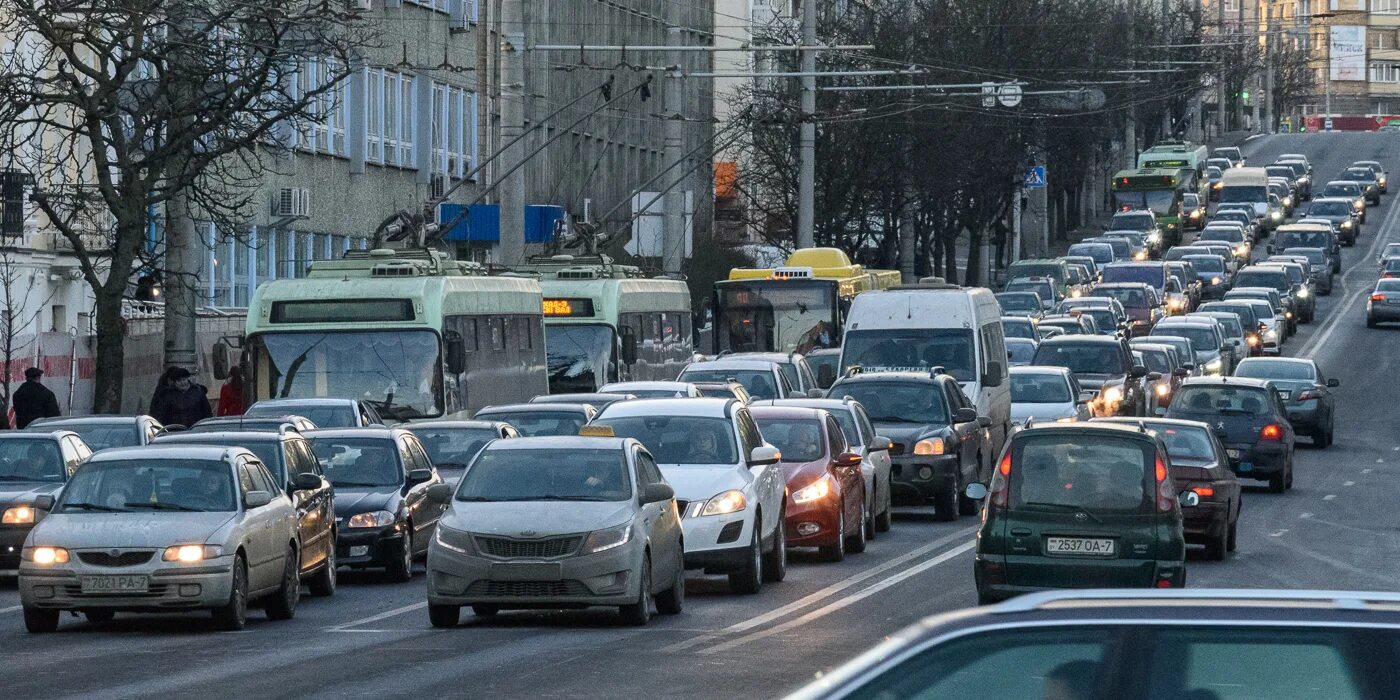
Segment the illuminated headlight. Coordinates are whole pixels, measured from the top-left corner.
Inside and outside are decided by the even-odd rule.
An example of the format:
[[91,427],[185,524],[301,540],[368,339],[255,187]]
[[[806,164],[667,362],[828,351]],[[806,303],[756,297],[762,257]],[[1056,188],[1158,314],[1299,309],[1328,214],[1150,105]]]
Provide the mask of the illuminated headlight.
[[1217,276],[1218,277],[1212,277],[1210,281],[1211,286],[1218,285],[1222,283],[1222,278]]
[[1290,311],[1286,312],[1285,313],[1285,318],[1288,319],[1292,319],[1294,314]]
[[1188,216],[1193,219],[1197,219],[1201,218],[1202,214],[1202,210],[1198,209],[1192,211]]
[[1354,226],[1353,222],[1349,220],[1341,222],[1340,227],[1344,229],[1349,229]]
[[1212,189],[1219,190],[1223,187],[1221,182],[1214,182],[1216,183],[1212,183]]
[[1270,328],[1265,331],[1265,339],[1277,340],[1278,334],[1276,330],[1272,328]]
[[11,507],[5,510],[0,518],[0,523],[7,524],[31,524],[35,522],[36,510],[32,506],[25,505]]
[[69,562],[69,553],[65,548],[48,546],[41,546],[30,549],[23,550],[22,558],[40,566],[49,566],[57,564],[64,564]]
[[1282,213],[1278,211],[1274,211],[1270,213],[1271,218],[1276,221],[1280,221],[1282,218]]
[[1306,298],[1310,295],[1307,289],[1300,289],[1297,293],[1297,298]]
[[829,480],[825,476],[791,494],[795,503],[805,503],[822,499],[827,497],[831,492],[831,486]]
[[1358,199],[1353,202],[1353,206],[1355,210],[1360,210],[1364,208],[1364,199]]
[[1160,397],[1166,397],[1170,391],[1170,386],[1163,384],[1158,384],[1154,389],[1155,393]]
[[1121,402],[1123,397],[1123,392],[1121,388],[1116,386],[1105,389],[1102,395],[1102,402],[1105,404],[1117,404]]
[[632,529],[630,522],[611,528],[594,531],[589,534],[582,547],[581,554],[591,554],[616,548],[626,544],[631,539]]
[[162,560],[169,562],[194,563],[221,556],[222,552],[221,547],[213,545],[176,545],[165,548],[162,554]]
[[1246,339],[1247,344],[1251,346],[1257,346],[1260,341],[1258,337],[1253,335],[1249,335]]
[[1182,306],[1182,301],[1178,298],[1171,298],[1168,302],[1169,307],[1174,310],[1179,310]]
[[1147,236],[1146,240],[1150,243],[1159,243],[1162,238],[1160,233],[1154,232]]
[[1146,251],[1139,251],[1134,255],[1134,259],[1141,261],[1147,259],[1147,255]]
[[1292,196],[1283,198],[1282,202],[1285,207],[1291,207],[1293,203]]
[[1077,289],[1071,291],[1071,297],[1076,298],[1081,297],[1083,294],[1082,290]]
[[440,523],[435,529],[435,533],[434,540],[437,545],[450,551],[461,554],[465,554],[469,553],[467,545],[468,539],[468,535],[464,533],[444,527]]
[[1221,359],[1217,358],[1217,359],[1212,360],[1205,365],[1204,369],[1207,374],[1219,374],[1223,368],[1223,363]]
[[916,455],[944,455],[946,447],[942,438],[921,439],[915,444],[913,453]]
[[395,517],[393,513],[382,511],[377,511],[361,513],[351,516],[347,522],[347,527],[352,528],[363,528],[382,527],[390,525],[395,522]]
[[1249,251],[1247,245],[1241,244],[1235,248],[1235,255],[1242,257],[1248,255]]
[[746,499],[743,493],[737,490],[730,490],[717,495],[707,502],[699,515],[704,516],[719,515],[743,511],[746,507]]

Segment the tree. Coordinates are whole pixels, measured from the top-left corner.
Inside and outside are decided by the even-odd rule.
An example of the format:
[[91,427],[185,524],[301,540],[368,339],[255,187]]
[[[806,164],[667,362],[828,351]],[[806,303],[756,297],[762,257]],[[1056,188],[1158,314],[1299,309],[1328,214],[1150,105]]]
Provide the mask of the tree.
[[0,423],[5,427],[9,426],[8,420],[3,417],[10,406],[11,382],[16,368],[24,360],[18,354],[27,343],[20,342],[22,330],[34,328],[30,342],[36,346],[39,341],[37,323],[39,316],[54,294],[54,288],[50,287],[49,295],[42,299],[30,299],[34,288],[33,269],[26,276],[26,269],[14,257],[14,248],[0,248],[0,302],[0,372],[4,372],[0,384]]
[[[201,0],[0,0],[0,25],[13,41],[0,66],[1,148],[14,152],[36,183],[30,198],[55,232],[67,240],[95,297],[96,361],[95,412],[119,411],[123,387],[122,303],[134,271],[149,262],[146,244],[152,213],[176,201],[180,212],[235,234],[250,215],[255,189],[299,128],[323,119],[365,49],[375,44],[369,25],[342,0],[272,0],[260,3],[225,3]],[[176,265],[166,273],[167,294],[180,292],[177,278],[190,273]],[[309,80],[298,69],[313,60],[321,67],[318,80]]]

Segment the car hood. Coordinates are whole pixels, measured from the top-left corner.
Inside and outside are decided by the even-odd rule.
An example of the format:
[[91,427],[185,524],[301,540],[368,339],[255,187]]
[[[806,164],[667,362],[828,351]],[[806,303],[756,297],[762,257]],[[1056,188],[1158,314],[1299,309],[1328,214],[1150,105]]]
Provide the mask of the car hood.
[[635,500],[629,499],[625,501],[594,502],[584,501],[467,502],[454,501],[440,522],[445,527],[459,531],[519,538],[532,538],[563,534],[581,533],[615,526],[627,520],[632,514]]
[[675,492],[677,499],[687,501],[706,500],[722,492],[733,489],[744,490],[753,480],[752,474],[746,469],[742,470],[732,465],[666,465],[659,465],[664,476]]
[[21,504],[25,505],[32,504],[35,498],[42,495],[56,495],[64,487],[64,482],[48,482],[26,481],[24,482],[0,482],[0,506],[5,506]]
[[1012,402],[1011,407],[1011,421],[1024,424],[1028,418],[1033,418],[1037,421],[1052,421],[1059,418],[1077,416],[1077,405],[1073,403],[1022,403]]
[[781,462],[786,478],[786,482],[792,490],[798,489],[816,480],[827,472],[827,462],[823,460],[814,462]]
[[395,501],[399,491],[399,487],[349,488],[337,487],[335,490],[334,507],[337,517],[344,517],[366,512],[381,510],[387,510],[393,512],[397,509],[388,507]]
[[31,541],[74,549],[119,547],[124,548],[160,548],[182,543],[204,542],[238,514],[234,512],[151,512],[93,513],[63,513],[51,514],[41,520],[31,534]]

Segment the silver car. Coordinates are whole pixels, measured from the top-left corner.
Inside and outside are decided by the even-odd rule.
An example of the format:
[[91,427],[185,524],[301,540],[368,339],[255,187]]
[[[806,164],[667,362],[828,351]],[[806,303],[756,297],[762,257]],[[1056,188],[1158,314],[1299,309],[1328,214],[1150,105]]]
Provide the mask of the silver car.
[[1088,420],[1091,416],[1088,397],[1081,397],[1082,390],[1073,373],[1066,368],[1046,366],[1022,366],[1009,369],[1012,396],[1011,417],[1013,424],[1023,425],[1032,420],[1044,422],[1074,422]]
[[19,588],[27,630],[37,633],[56,631],[63,610],[81,610],[93,624],[109,621],[117,611],[170,612],[210,609],[217,626],[228,631],[244,628],[249,604],[261,604],[271,619],[289,619],[295,614],[300,589],[296,507],[252,451],[234,447],[172,445],[109,449],[95,455],[75,472],[58,498],[43,495],[35,505],[48,513],[26,538],[19,574]]
[[[489,442],[471,463],[453,495],[451,487],[437,484],[429,489],[429,497],[450,504],[429,547],[427,566],[429,618],[434,627],[456,626],[462,606],[471,606],[477,615],[493,615],[504,608],[552,608],[582,606],[617,606],[624,623],[646,625],[654,597],[658,611],[671,615],[682,611],[685,585],[682,531],[674,493],[648,451],[637,440],[602,437],[540,437]],[[583,432],[610,436],[611,429],[589,426]]]

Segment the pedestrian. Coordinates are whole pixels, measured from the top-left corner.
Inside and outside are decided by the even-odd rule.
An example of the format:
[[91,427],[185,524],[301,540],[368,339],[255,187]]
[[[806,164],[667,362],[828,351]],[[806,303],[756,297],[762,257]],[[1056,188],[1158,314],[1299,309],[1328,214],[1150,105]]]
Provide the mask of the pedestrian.
[[241,368],[237,366],[230,368],[228,378],[221,388],[216,415],[223,416],[238,416],[243,414],[245,410],[242,385]]
[[188,427],[200,420],[213,416],[207,396],[207,390],[204,386],[193,381],[189,371],[180,367],[170,367],[162,377],[162,384],[157,388],[152,401],[150,414],[165,426],[178,425]]
[[14,393],[12,401],[15,417],[15,428],[23,429],[36,419],[43,418],[57,417],[61,414],[55,394],[41,383],[43,371],[35,366],[25,370],[25,382]]

